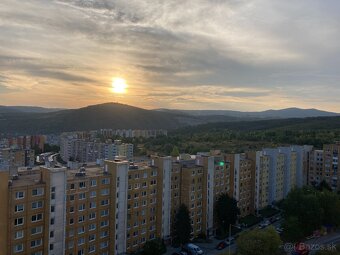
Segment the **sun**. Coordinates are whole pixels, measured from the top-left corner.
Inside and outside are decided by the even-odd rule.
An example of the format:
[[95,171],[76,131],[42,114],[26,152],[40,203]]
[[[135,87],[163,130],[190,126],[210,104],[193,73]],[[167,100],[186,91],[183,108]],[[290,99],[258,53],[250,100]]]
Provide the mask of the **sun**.
[[112,86],[112,91],[115,93],[122,94],[126,93],[127,86],[126,81],[125,79],[119,77],[115,77],[114,79],[113,77]]

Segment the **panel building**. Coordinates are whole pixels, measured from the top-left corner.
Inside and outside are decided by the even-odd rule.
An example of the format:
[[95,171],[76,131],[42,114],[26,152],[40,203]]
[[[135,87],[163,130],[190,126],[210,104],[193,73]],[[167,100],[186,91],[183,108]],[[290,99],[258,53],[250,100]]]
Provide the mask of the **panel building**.
[[0,239],[1,250],[0,255],[22,254],[35,255],[47,254],[56,255],[63,254],[72,255],[95,254],[105,255],[112,254],[121,254],[139,250],[147,240],[151,240],[157,237],[161,237],[166,240],[170,238],[171,214],[170,192],[171,180],[171,158],[156,158],[151,165],[133,165],[126,161],[106,161],[103,167],[96,166],[71,170],[64,168],[42,168],[38,170],[26,170],[12,176],[6,171],[0,171],[1,190],[0,197],[3,205],[0,211],[0,226],[3,230]]
[[338,170],[340,147],[340,142],[333,144],[324,145],[323,152],[323,178],[329,185],[333,190],[338,191],[340,190],[340,175]]

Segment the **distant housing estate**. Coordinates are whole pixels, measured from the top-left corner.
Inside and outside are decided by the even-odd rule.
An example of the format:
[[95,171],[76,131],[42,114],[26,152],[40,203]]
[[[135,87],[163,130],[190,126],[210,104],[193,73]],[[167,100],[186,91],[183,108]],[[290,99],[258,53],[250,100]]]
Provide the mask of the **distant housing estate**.
[[66,133],[61,136],[60,141],[60,153],[61,157],[65,162],[69,161],[86,162],[95,162],[98,160],[109,159],[113,160],[117,156],[123,156],[130,160],[133,156],[133,144],[129,144],[123,143],[119,140],[112,141],[111,139],[107,139],[106,142],[102,142],[98,139],[92,139],[88,137],[82,136],[77,133],[72,134]]

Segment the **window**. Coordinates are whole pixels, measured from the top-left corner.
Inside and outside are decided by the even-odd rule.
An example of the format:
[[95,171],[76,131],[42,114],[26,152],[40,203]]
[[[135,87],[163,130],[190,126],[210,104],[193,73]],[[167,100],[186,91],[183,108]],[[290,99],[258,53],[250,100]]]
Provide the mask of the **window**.
[[24,205],[22,204],[18,204],[20,205],[15,205],[15,212],[20,212],[24,211]]
[[79,187],[80,189],[85,188],[86,188],[86,183],[84,182],[79,182]]
[[69,198],[70,201],[74,201],[75,197],[74,199],[74,195],[70,195]]
[[109,225],[109,224],[108,220],[104,220],[106,221],[101,221],[100,225],[101,227],[105,227]]
[[73,190],[75,189],[75,184],[73,183],[70,184],[70,189]]
[[43,206],[43,202],[41,201],[35,201],[37,202],[32,202],[32,209],[36,209],[44,207]]
[[85,209],[85,204],[80,204],[78,207],[78,211],[84,211]]
[[109,195],[109,189],[103,189],[102,188],[101,193],[102,196]]
[[79,195],[79,200],[87,199],[86,198],[86,194],[84,193],[79,193],[78,197]]
[[90,195],[91,198],[96,197],[96,191],[92,191],[91,190]]
[[93,187],[97,185],[97,180],[94,179],[90,181],[90,186]]
[[83,226],[79,227],[78,228],[78,234],[82,234],[85,233],[85,227]]
[[42,220],[43,216],[41,213],[40,214],[32,215],[31,220],[32,222],[36,222]]
[[[55,206],[53,204],[50,208],[50,212],[55,212]],[[70,209],[71,211],[71,208]]]
[[100,245],[100,249],[104,249],[104,248],[108,247],[108,241],[104,241],[106,242],[101,242]]
[[39,240],[35,240],[31,241],[31,248],[37,247],[41,245],[42,243],[42,239],[37,239]]
[[78,245],[83,245],[85,243],[85,239],[86,238],[82,237],[78,239]]
[[53,218],[51,218],[50,223],[50,225],[54,225],[55,221],[55,219]]
[[90,213],[89,216],[89,220],[92,220],[96,218],[96,213]]
[[74,241],[72,240],[73,241],[69,241],[68,244],[68,248],[70,249],[74,247]]
[[101,180],[101,184],[109,184],[110,182],[109,178],[104,178]]
[[90,224],[89,227],[89,231],[95,230],[96,228],[96,224]]
[[54,236],[54,231],[50,231],[50,238],[53,238]]
[[101,205],[104,206],[109,204],[109,200],[107,199],[101,201]]
[[89,242],[94,241],[96,239],[96,235],[95,234],[91,234],[90,236],[89,234]]
[[109,215],[109,211],[107,208],[106,210],[102,210],[101,213],[101,217],[108,216]]
[[16,240],[19,239],[23,238],[24,234],[23,230],[19,230],[21,231],[16,231],[15,234],[15,238]]
[[74,229],[70,229],[68,233],[69,238],[70,237],[73,237],[74,235]]
[[42,226],[38,226],[31,229],[31,235],[39,234],[42,233],[43,227]]
[[80,223],[85,221],[85,216],[83,215],[78,217],[78,222]]
[[32,196],[40,196],[44,194],[44,189],[42,188],[36,188],[38,189],[33,189],[32,192]]
[[89,207],[90,209],[95,208],[96,208],[96,202],[95,201],[91,201],[89,205]]
[[22,191],[16,192],[16,196],[15,194],[16,199],[20,199],[24,198],[24,194],[26,194]]
[[14,252],[16,253],[21,252],[25,249],[24,248],[23,244],[18,244],[14,246]]
[[96,251],[95,246],[96,245],[92,245],[90,246],[89,247],[89,253],[95,252]]
[[16,218],[14,221],[14,225],[17,226],[25,224],[24,223],[24,218]]
[[31,253],[31,255],[43,255],[43,252],[42,251],[39,251]]
[[100,238],[103,238],[108,237],[108,231],[104,231],[100,232]]

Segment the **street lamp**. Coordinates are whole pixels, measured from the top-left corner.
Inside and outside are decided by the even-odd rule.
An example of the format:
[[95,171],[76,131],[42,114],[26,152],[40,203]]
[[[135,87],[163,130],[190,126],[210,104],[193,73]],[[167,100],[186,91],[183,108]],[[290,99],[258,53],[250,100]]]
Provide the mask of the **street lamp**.
[[228,250],[229,250],[228,254],[231,255],[231,228],[232,226],[237,228],[240,229],[240,227],[235,225],[229,224],[229,241],[228,239],[229,243],[229,247]]

